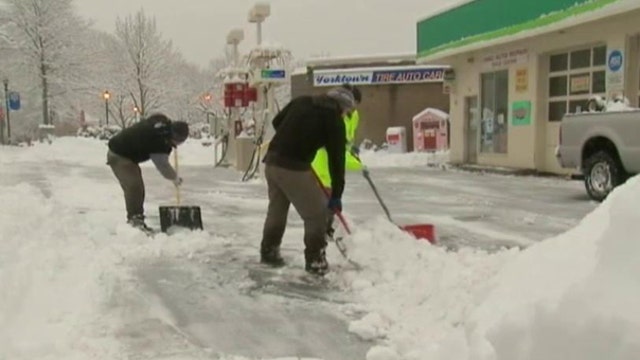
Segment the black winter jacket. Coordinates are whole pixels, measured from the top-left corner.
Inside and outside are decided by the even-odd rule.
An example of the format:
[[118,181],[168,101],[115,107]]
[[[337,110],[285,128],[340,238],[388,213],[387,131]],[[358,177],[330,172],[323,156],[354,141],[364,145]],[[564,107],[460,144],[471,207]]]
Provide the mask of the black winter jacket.
[[144,162],[150,159],[150,154],[169,154],[172,152],[171,137],[171,122],[167,117],[160,115],[152,116],[122,130],[110,139],[108,143],[109,149],[114,153],[138,163]]
[[276,132],[270,143],[264,162],[270,164],[293,170],[305,171],[311,169],[311,164],[318,150],[323,147],[327,149],[329,170],[332,181],[332,197],[341,198],[345,184],[345,159],[346,137],[345,127],[340,108],[336,101],[325,95],[316,96],[301,96],[294,99],[274,117],[273,124]]

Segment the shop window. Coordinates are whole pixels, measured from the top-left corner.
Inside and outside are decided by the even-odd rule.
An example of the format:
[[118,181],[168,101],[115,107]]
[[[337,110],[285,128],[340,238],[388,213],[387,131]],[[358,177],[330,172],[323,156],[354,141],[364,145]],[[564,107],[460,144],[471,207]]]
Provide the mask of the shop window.
[[481,74],[481,87],[482,91],[481,98],[482,114],[481,137],[480,151],[484,153],[499,153],[503,154],[507,153],[508,135],[508,105],[509,79],[508,70],[494,72]]
[[604,96],[606,92],[605,74],[606,70],[606,46],[598,46],[574,50],[556,54],[551,54],[549,58],[548,99],[548,121],[560,121],[565,113],[573,113],[587,111],[587,104],[590,97],[594,95]]
[[566,54],[562,54],[552,55],[550,58],[550,72],[566,71],[568,68],[568,54],[564,53]]

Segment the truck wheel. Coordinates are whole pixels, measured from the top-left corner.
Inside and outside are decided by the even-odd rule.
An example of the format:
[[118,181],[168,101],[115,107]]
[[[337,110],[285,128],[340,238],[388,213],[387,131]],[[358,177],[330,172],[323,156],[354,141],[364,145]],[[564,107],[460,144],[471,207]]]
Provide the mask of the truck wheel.
[[605,151],[599,151],[587,158],[584,164],[584,178],[586,190],[591,199],[600,202],[604,200],[613,189],[623,183],[625,179],[625,171],[617,158]]

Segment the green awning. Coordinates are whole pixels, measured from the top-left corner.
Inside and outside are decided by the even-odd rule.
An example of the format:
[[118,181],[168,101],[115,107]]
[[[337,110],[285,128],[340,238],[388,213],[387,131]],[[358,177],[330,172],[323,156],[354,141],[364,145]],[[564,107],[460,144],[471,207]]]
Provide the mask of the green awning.
[[423,20],[417,23],[417,58],[434,57],[446,51],[481,42],[503,38],[556,23],[583,14],[601,9],[606,6],[618,2],[628,2],[640,5],[640,0],[475,0]]

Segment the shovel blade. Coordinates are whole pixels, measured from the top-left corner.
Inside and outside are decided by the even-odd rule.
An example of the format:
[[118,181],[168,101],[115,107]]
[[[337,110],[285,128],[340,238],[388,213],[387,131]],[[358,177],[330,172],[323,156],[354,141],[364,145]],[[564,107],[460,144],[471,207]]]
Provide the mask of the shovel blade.
[[436,243],[435,229],[434,225],[430,224],[416,224],[412,225],[408,225],[400,226],[401,229],[413,235],[416,239],[423,240],[423,239],[428,241],[432,244]]
[[201,210],[199,206],[160,206],[159,208],[161,231],[165,232],[170,228],[174,226],[186,228],[193,230],[203,230],[203,226],[201,214]]

